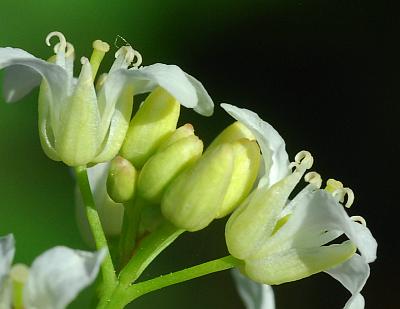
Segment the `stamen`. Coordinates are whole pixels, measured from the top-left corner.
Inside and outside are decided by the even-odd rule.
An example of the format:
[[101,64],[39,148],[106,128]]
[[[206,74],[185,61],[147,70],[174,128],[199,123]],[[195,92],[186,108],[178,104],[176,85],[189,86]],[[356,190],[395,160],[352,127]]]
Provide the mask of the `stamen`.
[[295,158],[295,162],[299,164],[300,166],[304,166],[307,169],[311,168],[313,164],[313,158],[310,152],[303,150],[296,154]]
[[334,179],[328,179],[326,185],[325,190],[331,193],[332,193],[338,189],[342,189],[343,188],[343,184],[341,182]]
[[347,200],[344,206],[347,208],[350,208],[354,201],[354,195],[353,191],[349,188],[337,188],[332,194],[335,199],[341,203],[343,203],[346,196],[347,196]]
[[[75,50],[73,45],[71,43],[67,42],[66,41],[66,46],[65,57],[69,57],[74,56],[74,54]],[[61,48],[61,44],[60,42],[56,44],[53,49],[53,50],[56,55],[59,51],[60,46]]]
[[318,187],[319,188],[321,187],[322,183],[322,179],[320,175],[316,172],[310,172],[306,174],[304,178],[305,181]]
[[59,46],[56,53],[62,50],[63,51],[65,52],[67,46],[67,42],[65,37],[61,32],[55,31],[50,33],[49,33],[46,38],[45,41],[47,45],[47,46],[51,46],[50,39],[53,37],[57,37],[59,40]]
[[289,167],[289,171],[290,169],[293,173],[293,169],[296,169],[300,166],[299,163],[295,162],[290,162]]
[[346,208],[350,208],[354,201],[354,195],[353,191],[349,188],[344,188],[343,191],[344,189],[346,196],[347,194],[347,200],[345,206]]
[[93,52],[90,59],[90,63],[92,68],[92,72],[93,80],[94,82],[95,77],[106,52],[108,52],[110,48],[109,44],[100,40],[96,40],[92,43],[93,51]]
[[353,216],[349,218],[352,220],[352,221],[361,223],[364,227],[367,227],[366,220],[361,216]]
[[[138,51],[134,50],[130,45],[128,46],[122,46],[115,54],[115,58],[117,59],[120,57],[124,57],[124,65],[120,67],[126,66],[124,67],[128,68],[131,64],[134,67],[138,67],[140,66],[142,62],[142,58],[141,54]],[[135,58],[137,59],[133,64],[133,61]]]

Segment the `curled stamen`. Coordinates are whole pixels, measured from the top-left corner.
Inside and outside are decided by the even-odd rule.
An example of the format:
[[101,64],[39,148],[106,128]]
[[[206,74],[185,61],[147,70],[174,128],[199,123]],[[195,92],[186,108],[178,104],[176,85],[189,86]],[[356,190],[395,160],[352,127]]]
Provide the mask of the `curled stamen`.
[[[115,58],[121,57],[122,56],[124,57],[124,61],[127,65],[128,66],[132,65],[134,67],[139,67],[142,62],[142,58],[141,54],[138,51],[134,50],[130,45],[128,46],[122,46],[115,54]],[[133,64],[133,60],[136,58],[137,59]]]
[[360,223],[365,227],[367,226],[366,221],[362,216],[354,216],[350,217],[351,220],[355,222],[359,222]]
[[328,179],[326,183],[326,185],[325,190],[332,193],[338,189],[342,189],[343,188],[343,184],[341,182],[334,179]]
[[[75,50],[72,44],[68,42],[66,42],[66,46],[65,57],[70,57],[74,55]],[[54,46],[53,50],[56,55],[59,51],[59,48],[61,48],[61,43],[59,42]]]
[[304,176],[304,180],[307,182],[316,186],[319,188],[321,187],[322,183],[322,179],[320,175],[316,172],[309,172]]
[[347,200],[344,206],[347,208],[350,208],[354,201],[354,195],[353,191],[349,188],[337,188],[332,194],[335,199],[341,203],[343,203],[345,198],[345,196],[347,196]]
[[142,57],[140,53],[138,51],[134,50],[134,55],[136,58],[137,59],[136,62],[132,63],[131,62],[132,67],[135,67],[136,68],[140,66],[142,62]]
[[67,46],[67,42],[65,37],[61,32],[55,31],[50,33],[46,36],[46,37],[45,41],[47,45],[47,46],[51,46],[50,39],[53,37],[57,37],[59,40],[59,46],[57,49],[57,51],[60,51],[60,49],[65,51],[65,50]]
[[302,165],[307,169],[311,168],[313,164],[313,158],[310,152],[303,150],[296,154],[295,158],[295,162],[296,162],[301,165]]
[[293,173],[293,169],[296,169],[300,166],[299,163],[295,162],[291,162],[289,165],[289,171],[290,169]]
[[345,188],[343,189],[345,193],[347,196],[347,200],[345,206],[346,208],[350,208],[354,201],[354,195],[353,191],[349,188]]

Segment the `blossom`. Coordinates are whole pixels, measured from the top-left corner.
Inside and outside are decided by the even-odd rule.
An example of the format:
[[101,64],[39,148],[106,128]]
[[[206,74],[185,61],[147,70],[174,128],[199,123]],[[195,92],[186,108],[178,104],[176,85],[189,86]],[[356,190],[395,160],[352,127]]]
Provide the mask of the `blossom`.
[[31,309],[61,309],[66,307],[77,295],[81,290],[93,282],[97,275],[101,263],[105,255],[105,251],[101,250],[94,253],[84,251],[76,250],[61,246],[55,247],[45,252],[34,260],[30,268],[21,264],[17,264],[11,267],[15,251],[15,242],[12,234],[0,238],[0,309],[20,308]]
[[[351,292],[352,296],[346,304],[344,308],[364,308],[364,300],[360,292],[369,275],[369,264],[375,260],[377,245],[363,218],[358,216],[349,217],[344,209],[342,203],[349,207],[355,199],[352,191],[337,181],[329,180],[325,189],[320,189],[323,180],[316,172],[307,173],[304,179],[310,183],[290,201],[289,196],[304,174],[313,164],[313,158],[309,152],[302,151],[295,158],[295,162],[288,164],[283,140],[275,130],[251,111],[224,104],[223,108],[249,128],[256,137],[262,150],[266,168],[257,188],[236,210],[229,219],[226,228],[226,239],[229,252],[235,257],[244,261],[243,273],[254,281],[271,285],[298,280],[319,272],[326,272],[341,283]],[[337,238],[345,233],[349,240],[340,243]],[[348,200],[344,203],[346,195]]]
[[142,56],[130,46],[123,46],[115,53],[116,59],[108,73],[100,76],[95,87],[94,82],[100,64],[109,47],[107,43],[97,40],[93,42],[94,51],[90,59],[81,57],[82,68],[78,78],[73,78],[74,48],[60,32],[50,32],[45,41],[50,47],[50,39],[55,36],[61,41],[53,47],[56,55],[45,61],[35,57],[24,50],[8,47],[0,49],[0,69],[5,68],[4,87],[5,98],[9,102],[17,101],[40,84],[39,103],[39,131],[42,146],[47,156],[56,161],[62,161],[68,165],[75,166],[108,161],[117,154],[124,140],[128,127],[132,110],[133,95],[149,92],[160,87],[171,95],[185,107],[192,108],[200,114],[210,116],[213,111],[213,102],[200,82],[174,65],[167,65],[159,63],[148,66],[140,67]]

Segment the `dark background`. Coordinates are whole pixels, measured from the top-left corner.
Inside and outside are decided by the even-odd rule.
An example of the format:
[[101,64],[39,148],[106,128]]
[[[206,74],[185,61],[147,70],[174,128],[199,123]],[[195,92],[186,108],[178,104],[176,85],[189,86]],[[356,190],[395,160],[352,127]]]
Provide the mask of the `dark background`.
[[[399,80],[399,20],[394,7],[383,1],[340,0],[302,1],[142,1],[20,1],[2,0],[0,15],[0,46],[20,47],[43,59],[51,55],[51,50],[44,45],[44,38],[50,31],[61,30],[76,47],[77,58],[90,55],[92,41],[99,38],[112,43],[117,35],[121,35],[142,53],[145,65],[157,62],[176,64],[202,81],[216,103],[225,102],[254,110],[280,132],[287,144],[288,153],[292,157],[303,148],[312,152],[316,161],[314,168],[325,178],[336,178],[354,190],[357,199],[348,213],[363,215],[378,242],[378,260],[371,265],[371,276],[363,292],[367,308],[397,308],[395,291],[399,284],[397,215],[398,165],[396,156],[399,152],[398,134],[399,102],[398,86]],[[87,250],[76,228],[73,200],[74,183],[67,168],[46,158],[40,147],[37,131],[37,90],[21,102],[13,105],[0,104],[0,236],[13,231],[17,239],[17,261],[29,263],[44,250],[59,244]],[[229,273],[221,273],[165,289],[148,295],[139,300],[133,308],[243,308],[231,282]],[[162,255],[146,277],[168,272],[226,254],[223,235],[224,224],[223,220],[198,233],[186,234]],[[300,281],[276,287],[277,308],[341,308],[348,297],[347,291],[327,275],[320,274]],[[214,118],[205,118],[184,110],[181,122],[193,122],[199,136],[207,142],[232,120],[217,106]],[[69,308],[86,308],[89,304],[92,290],[88,289]],[[112,53],[108,54],[102,69],[112,63]]]

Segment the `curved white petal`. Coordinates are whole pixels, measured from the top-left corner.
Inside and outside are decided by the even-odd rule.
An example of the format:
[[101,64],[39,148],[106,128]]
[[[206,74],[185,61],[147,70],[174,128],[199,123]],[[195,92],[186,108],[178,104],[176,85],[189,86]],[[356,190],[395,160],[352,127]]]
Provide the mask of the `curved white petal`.
[[[30,91],[29,87],[35,86],[38,78],[38,74],[39,74],[48,81],[53,96],[57,98],[65,96],[70,87],[69,79],[66,70],[56,64],[52,64],[40,59],[36,58],[32,55],[20,49],[8,47],[4,48],[0,48],[0,70],[7,67],[18,66],[17,70],[10,68],[13,75],[19,77],[23,75],[25,71],[27,75],[22,82],[20,80],[7,78],[4,91],[7,99],[11,99],[13,101],[21,97]],[[28,83],[29,78],[33,79],[32,84]],[[25,70],[23,68],[24,67],[28,68]],[[15,73],[16,70],[19,73]]]
[[222,103],[221,107],[227,111],[232,117],[246,125],[252,132],[256,138],[262,153],[264,161],[265,172],[264,176],[260,179],[258,187],[265,186],[271,186],[290,173],[288,155],[285,149],[285,143],[283,139],[275,129],[271,125],[264,121],[255,113],[249,110],[241,108],[228,104]]
[[194,87],[195,87],[198,99],[198,103],[196,107],[194,107],[194,110],[198,113],[205,116],[210,116],[213,114],[214,110],[214,104],[211,98],[206,90],[202,84],[202,83],[192,76],[186,73],[185,74],[186,76]]
[[0,289],[2,286],[4,281],[10,270],[11,264],[14,257],[15,251],[15,240],[13,235],[9,234],[0,238]]
[[[271,237],[263,247],[263,252],[267,252],[272,250],[272,248],[282,248],[282,244],[286,244],[287,247],[302,248],[309,248],[323,245],[332,239],[332,235],[338,236],[340,233],[345,233],[358,249],[366,261],[371,262],[375,259],[376,255],[377,243],[368,228],[351,220],[344,209],[329,192],[314,187],[310,184],[296,196],[291,203],[295,203],[295,207],[287,223]],[[333,234],[325,234],[326,230]]]
[[368,278],[370,273],[370,269],[364,258],[357,254],[356,253],[353,257],[340,265],[334,268],[324,271],[337,280],[348,290],[349,290],[352,296],[347,302],[344,307],[344,309],[363,309],[365,305],[365,301],[363,297],[360,293],[366,282]]
[[[148,66],[142,67],[138,69],[123,70],[123,69],[118,70],[110,74],[108,78],[110,78],[114,75],[119,75],[121,76],[116,78],[126,78],[126,82],[132,86],[135,94],[139,94],[149,92],[159,86],[163,88],[179,101],[184,106],[190,108],[196,107],[198,103],[198,99],[195,88],[188,79],[183,71],[177,65],[167,65],[158,63]],[[108,95],[106,96],[110,98],[112,96]]]
[[31,267],[29,276],[24,289],[24,302],[27,309],[63,309],[75,298],[80,291],[94,281],[96,277],[101,263],[105,255],[104,249],[94,253],[77,250],[73,250],[68,247],[55,247],[47,251],[35,259]]
[[[107,192],[106,183],[109,167],[109,163],[100,163],[87,169],[90,186],[92,190],[97,210],[99,214],[105,234],[109,236],[114,236],[119,235],[121,231],[124,211],[124,207],[123,204],[112,201]],[[77,187],[75,198],[77,219],[80,230],[88,244],[93,244],[93,241],[88,223],[79,189]]]
[[5,100],[10,103],[15,102],[19,100],[29,93],[31,90],[39,85],[42,79],[41,75],[33,69],[28,67],[17,65],[6,67],[3,82],[3,88],[4,92]]
[[274,293],[272,287],[268,285],[257,283],[249,279],[241,274],[237,269],[233,269],[232,273],[235,283],[237,289],[239,294],[245,305],[246,309],[275,309],[275,302]]

